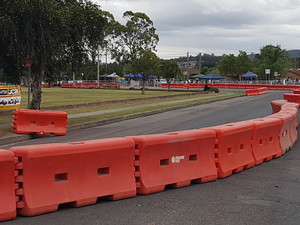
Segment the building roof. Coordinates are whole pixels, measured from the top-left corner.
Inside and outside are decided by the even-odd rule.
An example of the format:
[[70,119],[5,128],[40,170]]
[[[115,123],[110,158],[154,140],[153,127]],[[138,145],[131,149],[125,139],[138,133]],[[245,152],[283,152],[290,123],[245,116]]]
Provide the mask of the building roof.
[[189,75],[195,75],[200,73],[199,70],[200,69],[192,68],[180,68],[180,69],[184,75],[185,74],[186,74],[188,70]]
[[296,79],[300,80],[300,69],[296,69],[298,70],[291,70],[285,75],[283,76],[286,78],[292,79]]

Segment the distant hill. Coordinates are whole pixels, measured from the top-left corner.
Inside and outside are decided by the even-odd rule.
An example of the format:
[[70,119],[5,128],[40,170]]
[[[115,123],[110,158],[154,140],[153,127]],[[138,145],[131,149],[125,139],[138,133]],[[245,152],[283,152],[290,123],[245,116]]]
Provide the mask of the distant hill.
[[[205,54],[202,54],[201,62],[202,62],[201,66],[203,67],[205,66],[209,67],[213,67],[217,65],[222,59],[225,55],[221,56],[216,56],[213,54],[208,55],[210,54],[203,53]],[[189,59],[190,67],[192,67],[197,68],[199,65],[199,55],[195,55],[197,56],[190,56]],[[180,67],[180,68],[188,66],[187,65],[187,57],[185,56],[181,56],[181,57],[171,59],[177,61]],[[289,50],[287,51],[293,59],[294,58],[300,58],[300,49],[295,49],[297,50]],[[247,56],[251,59],[249,60],[255,60],[253,59],[259,55],[257,53],[253,53]]]
[[300,50],[299,49],[297,50],[292,50],[286,51],[289,53],[292,58],[300,58]]
[[[289,53],[292,58],[300,58],[300,50],[288,50],[287,52]],[[260,54],[254,53],[253,53],[249,55],[248,56],[250,60],[255,60],[253,59],[259,55]]]

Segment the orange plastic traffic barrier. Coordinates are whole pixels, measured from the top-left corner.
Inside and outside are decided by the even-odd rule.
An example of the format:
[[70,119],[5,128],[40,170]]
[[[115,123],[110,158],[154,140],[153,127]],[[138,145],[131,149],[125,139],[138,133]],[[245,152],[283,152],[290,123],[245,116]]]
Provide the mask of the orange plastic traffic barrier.
[[[293,111],[298,111],[299,105],[298,103],[288,102],[287,101],[283,104],[282,105],[281,107],[283,111],[285,109],[291,109]],[[286,110],[288,111],[290,110]]]
[[43,135],[50,133],[56,135],[65,135],[67,131],[67,119],[68,115],[66,112],[54,111],[33,110],[23,109],[18,109],[14,111],[13,121],[13,125],[12,125],[14,133],[21,134],[35,133]]
[[82,142],[55,144],[36,145],[10,148],[20,160],[16,167],[20,175],[16,178],[16,182],[20,183],[22,188],[17,190],[17,195],[21,198],[17,205],[17,213],[20,215],[29,216],[56,211],[61,203],[69,203],[75,207],[79,207],[96,203],[98,197],[106,197],[113,200],[136,196],[136,187],[134,173],[134,150],[135,146],[133,140],[126,138],[109,138]]
[[[253,89],[250,90],[246,90],[246,95],[248,96],[259,95],[267,93],[268,88],[266,87],[261,87]],[[247,88],[247,86],[246,86],[242,88]]]
[[258,92],[259,95],[267,93],[268,89],[267,87],[259,87],[261,88],[257,88]]
[[253,167],[255,164],[254,158],[252,152],[251,141],[254,131],[254,124],[249,123],[245,122],[239,122],[206,128],[203,129],[207,129],[216,131],[217,136],[215,150],[215,157],[218,174],[218,178],[223,178],[229,176],[233,173],[236,173],[248,168]]
[[16,216],[16,211],[15,182],[15,157],[13,152],[6,150],[1,150],[0,148],[0,221],[4,221],[14,219]]
[[266,117],[264,118],[270,118],[268,117],[275,118],[280,118],[282,124],[280,134],[280,142],[282,150],[283,155],[284,154],[289,150],[291,149],[294,143],[291,135],[293,131],[292,130],[294,122],[294,117],[292,114],[285,112],[281,112],[281,111],[277,113]]
[[282,106],[282,110],[280,112],[284,113],[288,113],[292,115],[292,121],[290,131],[290,136],[293,144],[297,141],[298,133],[297,129],[298,127],[298,104],[291,103],[287,103]]
[[255,165],[261,164],[262,162],[271,160],[271,159],[280,157],[282,155],[282,151],[279,139],[282,124],[281,119],[277,118],[272,118],[262,118],[246,121],[244,122],[254,123],[254,133],[252,139],[252,148],[255,161]]
[[200,130],[189,130],[172,133],[145,135],[131,137],[134,141],[136,145],[136,156],[135,166],[137,185],[137,190],[139,194],[148,194],[163,191],[166,186],[177,188],[190,185],[191,181],[198,183],[213,181],[217,179],[217,173],[214,160],[214,147],[216,135],[214,131]]
[[300,94],[294,94],[284,93],[284,100],[288,100],[286,101],[296,103],[300,104]]
[[300,89],[294,89],[293,92],[295,94],[300,94]]
[[272,113],[273,114],[277,113],[281,111],[282,105],[286,104],[287,103],[289,102],[286,100],[273,100],[275,101],[271,101]]
[[250,96],[257,95],[259,94],[257,89],[252,89],[250,90],[246,90],[246,96]]

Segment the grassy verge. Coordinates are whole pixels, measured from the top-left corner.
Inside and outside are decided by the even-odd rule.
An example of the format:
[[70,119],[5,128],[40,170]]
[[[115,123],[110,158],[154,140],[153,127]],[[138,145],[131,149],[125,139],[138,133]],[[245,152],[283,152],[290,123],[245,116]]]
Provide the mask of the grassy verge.
[[[79,108],[72,108],[64,110],[64,111],[69,113],[67,114],[73,114],[98,111],[106,110],[123,108],[128,107],[133,107],[143,105],[153,104],[158,103],[158,104],[162,103],[166,103],[176,101],[191,99],[197,98],[200,99],[205,98],[203,99],[214,97],[225,97],[227,93],[222,94],[221,96],[218,94],[213,93],[209,93],[209,94],[193,96],[175,96],[171,98],[165,99],[152,99],[142,100],[134,102],[119,103],[104,105],[87,107]],[[229,94],[232,96],[232,93]]]
[[[140,90],[116,90],[94,89],[84,89],[62,88],[42,88],[42,99],[41,108],[46,107],[56,107],[68,105],[82,104],[98,102],[102,102],[120,100],[147,98],[167,96],[172,96],[180,94],[184,95],[186,92],[151,91],[147,91],[143,96]],[[21,108],[27,108],[27,89],[22,88],[21,92],[22,96]]]
[[[137,90],[116,90],[94,89],[84,89],[62,88],[42,88],[42,98],[41,109],[48,107],[55,107],[55,110],[65,111],[69,113],[79,113],[98,110],[103,109],[110,106],[87,106],[81,104],[102,103],[112,101],[134,100],[137,99],[150,99],[156,97],[168,97],[172,98],[174,96],[181,95],[187,99],[186,92],[179,92],[157,91],[146,91],[145,95],[141,95],[141,91]],[[0,124],[10,123],[12,119],[12,113],[10,112],[0,111]],[[21,93],[22,99],[21,104],[21,108],[25,109],[27,108],[28,96],[27,88],[22,88]],[[124,108],[125,103],[120,103],[116,104],[111,104],[110,107],[119,107],[119,105],[123,105]],[[73,105],[77,106],[67,110],[61,108]],[[148,101],[144,100],[144,104]]]
[[[174,100],[167,102],[169,104],[161,104],[162,102],[163,101],[157,102],[157,105],[148,106],[147,104],[144,104],[145,107],[143,107],[135,109],[131,109],[118,112],[113,112],[96,115],[76,118],[70,118],[68,121],[69,125],[73,125],[91,122],[95,121],[99,121],[116,118],[121,117],[125,117],[133,115],[141,114],[145,113],[150,112],[160,111],[174,108],[194,105],[220,100],[241,96],[241,94],[237,93],[228,93],[224,95],[214,95],[216,94],[211,95],[207,98],[192,99],[188,101],[180,102],[176,102],[172,103]],[[131,104],[131,106],[136,106],[142,104],[134,104],[136,105]],[[117,106],[119,107],[117,108],[121,107],[123,106]],[[128,107],[128,105],[125,106]]]
[[[67,119],[70,126],[117,118],[124,118],[129,116],[171,109],[173,108],[184,107],[197,104],[236,97],[244,95],[240,93],[210,93],[206,94],[200,93],[188,97],[186,92],[151,91],[147,91],[145,96],[138,90],[113,90],[91,89],[73,89],[51,88],[45,88],[43,91],[42,107],[56,107],[56,110],[60,111],[60,108],[69,105],[76,106],[61,110],[68,112],[69,115],[92,112],[96,112],[98,115],[94,115]],[[3,124],[11,123],[12,119],[12,113],[8,113],[0,115],[0,125]],[[13,135],[11,128],[0,128],[0,137],[10,136]],[[123,101],[125,102],[120,102],[101,105],[91,105],[93,106],[79,104],[113,101],[117,100],[125,100]],[[26,108],[27,100],[27,90],[22,89],[22,103],[21,108]],[[102,112],[105,110],[112,110],[117,108],[119,112]],[[124,101],[129,99],[140,99],[139,101],[127,102]],[[166,96],[170,96],[167,98],[163,98]],[[130,109],[127,107],[133,107]]]

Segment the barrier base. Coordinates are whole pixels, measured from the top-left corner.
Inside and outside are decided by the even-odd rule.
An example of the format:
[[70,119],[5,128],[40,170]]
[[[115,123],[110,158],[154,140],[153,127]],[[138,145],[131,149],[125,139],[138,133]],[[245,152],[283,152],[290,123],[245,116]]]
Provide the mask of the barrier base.
[[41,214],[55,212],[57,211],[59,206],[58,204],[53,204],[55,205],[48,205],[44,207],[38,207],[33,209],[31,208],[18,209],[17,212],[18,215],[27,216],[33,216]]
[[212,176],[207,176],[197,179],[196,179],[191,182],[196,183],[202,183],[211,182],[217,180],[217,175],[210,175]]
[[232,175],[234,173],[238,173],[244,170],[251,168],[255,166],[255,163],[254,162],[243,166],[241,166],[232,170],[232,171],[223,172],[219,169],[217,169],[218,171],[218,178],[225,178]]
[[136,196],[136,191],[134,190],[135,191],[131,191],[119,193],[105,197],[105,199],[112,200],[118,200],[127,198],[131,198]]

